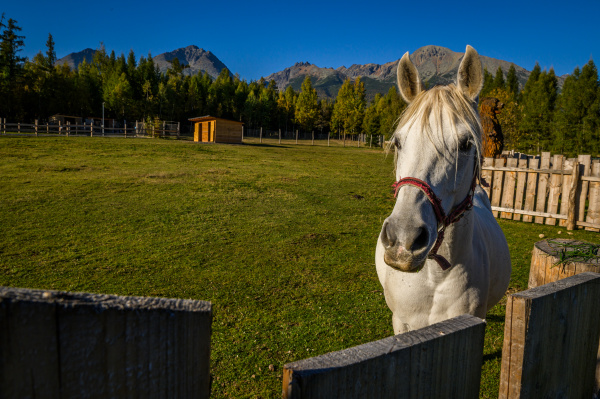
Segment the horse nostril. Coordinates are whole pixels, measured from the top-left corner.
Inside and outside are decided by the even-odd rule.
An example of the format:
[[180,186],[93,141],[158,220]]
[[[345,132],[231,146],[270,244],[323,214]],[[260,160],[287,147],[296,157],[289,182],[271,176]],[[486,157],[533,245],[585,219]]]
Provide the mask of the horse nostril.
[[385,221],[382,229],[381,240],[384,245],[384,246],[389,247],[393,246],[395,244],[396,240],[395,235],[393,232],[389,231],[390,227],[390,224],[386,221]]
[[409,249],[414,252],[415,252],[427,246],[429,242],[429,234],[426,228],[419,228],[419,233],[415,240],[413,242]]

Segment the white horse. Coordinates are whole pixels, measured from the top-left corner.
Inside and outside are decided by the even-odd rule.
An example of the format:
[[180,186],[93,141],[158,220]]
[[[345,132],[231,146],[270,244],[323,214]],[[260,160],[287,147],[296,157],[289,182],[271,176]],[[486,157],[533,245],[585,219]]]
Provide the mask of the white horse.
[[390,216],[384,222],[376,247],[376,266],[379,279],[383,287],[386,301],[393,314],[392,319],[395,334],[424,327],[463,314],[470,314],[484,319],[488,310],[498,302],[506,292],[511,272],[510,257],[506,240],[492,213],[488,197],[478,184],[482,130],[477,109],[478,96],[483,84],[483,76],[479,54],[469,45],[459,68],[456,85],[438,86],[423,92],[417,69],[410,60],[407,52],[399,62],[397,76],[400,93],[409,105],[402,115],[392,140],[396,153],[396,203]]

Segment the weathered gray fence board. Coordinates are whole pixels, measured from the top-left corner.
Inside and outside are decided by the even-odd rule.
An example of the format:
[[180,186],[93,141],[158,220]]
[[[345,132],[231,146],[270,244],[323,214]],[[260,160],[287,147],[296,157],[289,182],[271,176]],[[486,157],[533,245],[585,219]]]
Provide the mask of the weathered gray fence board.
[[283,398],[428,398],[441,397],[466,398],[478,398],[482,363],[485,321],[467,314],[425,328],[398,335],[348,349],[290,363],[284,366]]
[[128,297],[0,287],[0,398],[76,398],[115,397],[119,398],[138,397],[150,398],[167,397],[208,397],[210,390],[210,344],[212,311],[210,302],[162,298]]
[[600,301],[600,273],[582,273],[562,280],[510,295],[507,302],[506,317],[499,398],[591,398],[594,387],[596,360],[600,330],[600,319],[597,308]]

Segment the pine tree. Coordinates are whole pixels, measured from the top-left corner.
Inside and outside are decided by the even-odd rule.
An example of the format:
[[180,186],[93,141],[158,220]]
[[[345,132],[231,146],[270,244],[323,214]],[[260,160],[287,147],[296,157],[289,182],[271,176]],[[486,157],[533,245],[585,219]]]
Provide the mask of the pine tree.
[[492,85],[494,89],[504,89],[505,87],[505,82],[503,72],[500,66],[499,66],[496,72]]
[[494,89],[494,78],[487,70],[487,68],[484,68],[484,82],[480,95],[480,97],[484,97],[488,96],[490,92]]
[[308,132],[314,128],[318,115],[318,99],[316,91],[312,86],[310,76],[307,75],[304,80],[301,86],[301,90],[296,103],[296,108],[295,117],[298,123]]
[[507,74],[506,85],[507,90],[512,96],[516,98],[519,92],[519,88],[518,79],[516,74],[516,70],[514,64],[511,64],[511,65]]
[[[557,79],[552,68],[549,72],[535,73],[536,67],[528,80],[522,93],[522,98],[523,110],[520,127],[522,131],[524,140],[521,146],[526,146],[522,149],[539,152],[550,148],[552,140],[552,123],[557,93]],[[535,65],[539,70],[539,65]]]

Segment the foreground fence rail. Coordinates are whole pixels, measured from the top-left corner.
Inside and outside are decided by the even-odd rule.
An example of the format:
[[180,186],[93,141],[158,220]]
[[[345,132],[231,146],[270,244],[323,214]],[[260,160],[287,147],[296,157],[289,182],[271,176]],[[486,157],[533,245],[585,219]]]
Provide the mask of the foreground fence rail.
[[493,212],[496,217],[550,225],[559,225],[571,230],[580,227],[594,231],[600,231],[600,160],[592,160],[591,155],[581,155],[577,158],[566,158],[562,155],[555,155],[551,157],[549,152],[544,152],[540,157],[506,158],[493,159],[485,157],[482,169],[482,177],[490,185],[484,188],[490,198]]
[[509,295],[507,303],[499,398],[591,398],[594,391],[595,375],[600,329],[600,319],[597,308],[600,301],[600,274],[587,272],[525,291]]
[[212,307],[209,302],[188,300],[140,297],[128,297],[0,287],[0,398],[35,398],[132,397],[153,398],[157,397],[208,398],[210,390],[210,378],[209,374]]
[[485,328],[485,321],[472,316],[464,315],[431,326],[344,350],[291,363],[284,365],[283,386],[283,398],[434,398],[478,398],[479,392]]

